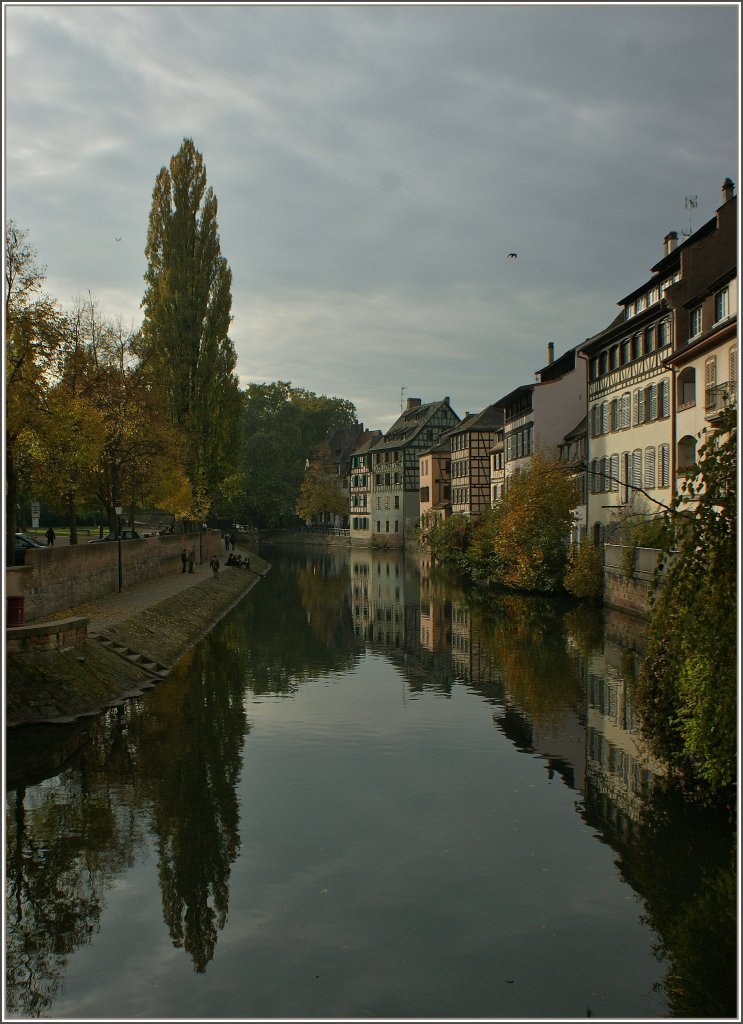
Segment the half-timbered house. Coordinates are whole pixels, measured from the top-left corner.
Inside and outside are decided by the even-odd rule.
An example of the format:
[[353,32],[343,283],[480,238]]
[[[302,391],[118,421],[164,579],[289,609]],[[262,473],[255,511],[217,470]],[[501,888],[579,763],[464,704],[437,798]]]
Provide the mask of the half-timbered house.
[[481,515],[491,504],[490,463],[490,453],[496,438],[496,433],[503,425],[503,410],[496,405],[491,405],[478,414],[466,414],[460,423],[449,433],[451,449],[451,512],[469,515]]
[[[371,537],[392,546],[402,545],[406,534],[418,525],[420,513],[419,454],[437,441],[443,432],[459,423],[459,416],[452,410],[447,397],[440,401],[423,404],[419,398],[409,398],[405,409],[386,434],[368,448],[370,458],[369,526]],[[364,540],[368,537],[360,530],[354,530],[352,517],[351,540]]]

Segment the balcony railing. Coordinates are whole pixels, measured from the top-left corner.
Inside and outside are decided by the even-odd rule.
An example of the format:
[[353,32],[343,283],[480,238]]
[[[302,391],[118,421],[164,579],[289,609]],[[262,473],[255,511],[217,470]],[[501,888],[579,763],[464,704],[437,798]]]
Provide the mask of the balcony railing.
[[735,408],[737,404],[736,386],[736,382],[725,382],[705,390],[705,416],[709,418],[714,417],[731,408]]

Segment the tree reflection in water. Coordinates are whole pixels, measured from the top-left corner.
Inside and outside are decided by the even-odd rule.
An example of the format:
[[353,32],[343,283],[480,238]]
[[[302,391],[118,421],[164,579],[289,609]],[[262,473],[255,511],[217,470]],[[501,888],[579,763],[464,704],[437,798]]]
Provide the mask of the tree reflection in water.
[[206,972],[228,917],[231,868],[240,851],[240,821],[237,791],[249,727],[244,694],[294,694],[304,681],[353,667],[366,649],[389,658],[411,693],[433,690],[447,698],[461,685],[489,705],[496,727],[516,748],[544,760],[546,771],[576,792],[575,808],[597,839],[614,850],[618,872],[642,901],[644,920],[658,937],[656,955],[667,966],[662,988],[670,1014],[689,1018],[734,1016],[736,1008],[736,889],[733,829],[725,818],[686,807],[639,745],[631,697],[638,656],[604,611],[558,601],[507,595],[476,601],[439,573],[388,553],[348,556],[313,552],[282,553],[283,565],[205,639],[156,690],[91,724],[89,743],[52,779],[8,792],[6,838],[6,1009],[11,1016],[47,1016],[61,992],[68,957],[98,931],[109,888],[152,845],[155,850],[164,919],[172,942],[188,954],[197,973]]

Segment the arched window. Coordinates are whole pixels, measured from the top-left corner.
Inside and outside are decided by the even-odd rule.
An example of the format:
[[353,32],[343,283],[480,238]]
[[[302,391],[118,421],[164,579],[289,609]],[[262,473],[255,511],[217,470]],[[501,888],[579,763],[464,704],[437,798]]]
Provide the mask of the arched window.
[[678,440],[677,451],[677,470],[680,474],[694,465],[696,460],[696,440],[692,435],[687,435]]
[[681,373],[679,377],[679,393],[680,405],[685,406],[695,404],[696,374],[694,367],[687,367]]

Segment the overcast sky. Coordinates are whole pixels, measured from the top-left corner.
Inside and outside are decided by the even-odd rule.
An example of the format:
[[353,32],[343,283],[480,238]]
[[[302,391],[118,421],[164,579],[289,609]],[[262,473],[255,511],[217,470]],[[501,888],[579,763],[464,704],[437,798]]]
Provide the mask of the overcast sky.
[[399,413],[401,394],[433,402],[448,394],[457,413],[476,412],[535,377],[552,339],[558,356],[613,320],[617,301],[646,279],[668,231],[689,229],[686,196],[697,196],[694,230],[715,214],[727,175],[739,186],[739,8],[737,4],[483,6],[41,5],[5,4],[5,215],[27,230],[47,271],[48,290],[64,305],[92,291],[105,315],[140,324],[147,224],[155,177],[188,136],[195,140],[218,201],[222,251],[233,271],[233,337],[241,383],[288,380],[297,387],[352,400],[364,425],[385,430]]

